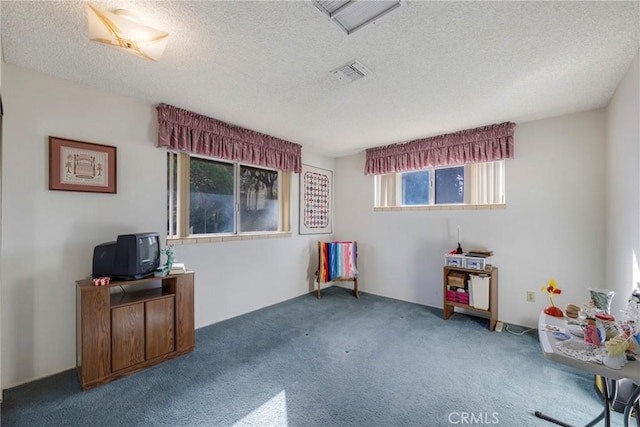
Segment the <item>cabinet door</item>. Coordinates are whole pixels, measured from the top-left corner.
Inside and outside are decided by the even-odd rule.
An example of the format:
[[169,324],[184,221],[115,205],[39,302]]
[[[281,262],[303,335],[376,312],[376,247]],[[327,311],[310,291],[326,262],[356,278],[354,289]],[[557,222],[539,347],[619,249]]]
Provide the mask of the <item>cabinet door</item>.
[[176,312],[176,351],[189,350],[195,346],[194,313],[194,273],[188,273],[177,276],[175,284]]
[[114,308],[112,310],[112,369],[114,372],[144,361],[145,356],[144,351],[144,303],[141,303]]
[[174,351],[174,296],[151,301],[145,302],[146,330],[146,360],[151,359]]
[[111,374],[111,345],[110,298],[109,288],[103,287],[84,287],[78,287],[77,328],[77,365],[81,370],[81,381],[83,385]]

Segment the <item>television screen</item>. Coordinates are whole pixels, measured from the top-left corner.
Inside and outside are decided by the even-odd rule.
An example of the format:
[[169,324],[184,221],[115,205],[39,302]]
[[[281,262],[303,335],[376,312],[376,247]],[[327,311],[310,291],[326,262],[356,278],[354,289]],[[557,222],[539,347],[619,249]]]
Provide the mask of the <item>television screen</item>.
[[154,232],[121,235],[117,236],[117,241],[109,242],[98,245],[94,249],[92,278],[107,276],[115,280],[137,280],[152,275],[160,263],[160,245],[159,234]]
[[154,234],[138,236],[139,258],[138,262],[141,267],[144,270],[153,272],[159,265],[160,248],[159,247],[159,237],[157,233],[152,233]]

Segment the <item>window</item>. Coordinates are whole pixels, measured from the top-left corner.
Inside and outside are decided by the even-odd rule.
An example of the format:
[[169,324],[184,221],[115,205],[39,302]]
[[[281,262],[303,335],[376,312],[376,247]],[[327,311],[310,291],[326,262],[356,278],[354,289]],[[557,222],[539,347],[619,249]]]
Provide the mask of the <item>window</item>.
[[464,203],[464,186],[465,168],[462,166],[458,167],[442,168],[435,170],[435,204],[457,204]]
[[168,156],[168,227],[167,232],[169,237],[182,237],[208,235],[290,231],[289,217],[290,191],[290,173],[270,169],[170,152]]
[[270,231],[278,231],[278,192],[277,188],[278,180],[278,171],[267,170],[254,167],[244,166],[240,166],[239,195],[240,193],[239,215],[240,219],[239,224],[241,232]]
[[494,162],[478,163],[452,167],[432,168],[423,170],[375,176],[375,207],[419,206],[438,205],[472,205],[505,204],[505,183],[504,160]]
[[231,233],[235,232],[234,208],[235,204],[234,197],[234,164],[191,157],[189,180],[190,189],[189,196],[189,234]]
[[430,171],[428,170],[423,171],[406,173],[401,174],[402,182],[401,180],[402,188],[402,205],[420,205],[429,204],[430,192],[429,193],[430,185]]

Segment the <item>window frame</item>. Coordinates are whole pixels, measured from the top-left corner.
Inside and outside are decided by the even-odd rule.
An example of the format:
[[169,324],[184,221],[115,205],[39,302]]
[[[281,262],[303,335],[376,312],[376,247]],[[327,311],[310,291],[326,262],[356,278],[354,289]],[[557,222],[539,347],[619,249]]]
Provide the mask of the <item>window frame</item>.
[[[487,203],[471,203],[471,185],[470,181],[473,180],[470,173],[471,164],[454,165],[428,168],[382,175],[375,175],[374,180],[374,210],[384,211],[389,210],[441,209],[445,208],[456,209],[500,208],[506,206],[506,164],[505,159],[495,161],[478,163],[475,165],[487,165],[500,163],[500,170],[498,179],[501,180],[499,187],[501,188],[500,201]],[[464,194],[462,203],[444,203],[436,204],[436,171],[442,169],[457,168],[464,167]],[[422,171],[429,171],[429,200],[428,204],[403,204],[403,175]],[[384,176],[393,176],[393,181],[394,190],[383,194],[383,188],[382,180]],[[394,199],[392,204],[383,204],[381,200],[388,200],[389,198]]]
[[[186,241],[209,242],[227,240],[242,240],[254,237],[258,238],[291,236],[291,173],[273,168],[266,167],[240,162],[236,162],[169,150],[167,150],[167,163],[168,185],[167,212],[168,226],[167,231],[167,243],[179,243]],[[189,232],[190,226],[190,165],[192,157],[214,162],[233,165],[233,231],[218,233],[201,233],[193,234]],[[278,231],[240,231],[240,175],[242,166],[267,171],[273,171],[278,173],[277,183],[278,205]],[[175,210],[175,217],[171,211]]]

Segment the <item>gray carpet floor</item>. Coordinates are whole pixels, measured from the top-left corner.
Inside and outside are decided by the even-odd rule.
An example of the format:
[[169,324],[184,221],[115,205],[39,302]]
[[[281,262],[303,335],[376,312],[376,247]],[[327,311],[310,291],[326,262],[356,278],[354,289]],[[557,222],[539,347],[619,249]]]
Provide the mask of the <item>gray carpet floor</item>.
[[[2,426],[416,426],[495,425],[512,427],[553,426],[533,416],[534,411],[539,410],[576,425],[583,425],[601,410],[600,401],[594,389],[592,376],[544,359],[534,330],[523,335],[489,332],[487,320],[458,313],[444,321],[441,310],[363,293],[357,301],[346,288],[333,287],[324,291],[321,301],[312,293],[197,330],[195,352],[83,393],[74,370],[5,390],[1,413]],[[622,415],[614,414],[614,425],[622,425]]]

